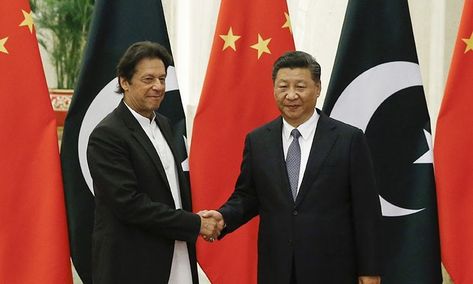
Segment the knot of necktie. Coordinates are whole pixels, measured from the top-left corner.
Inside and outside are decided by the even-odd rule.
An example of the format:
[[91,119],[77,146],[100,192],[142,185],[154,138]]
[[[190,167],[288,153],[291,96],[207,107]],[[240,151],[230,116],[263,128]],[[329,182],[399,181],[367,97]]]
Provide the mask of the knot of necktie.
[[294,139],[297,140],[298,140],[298,139],[301,135],[301,134],[298,129],[296,129],[296,128],[292,130],[291,133],[291,137],[292,135]]

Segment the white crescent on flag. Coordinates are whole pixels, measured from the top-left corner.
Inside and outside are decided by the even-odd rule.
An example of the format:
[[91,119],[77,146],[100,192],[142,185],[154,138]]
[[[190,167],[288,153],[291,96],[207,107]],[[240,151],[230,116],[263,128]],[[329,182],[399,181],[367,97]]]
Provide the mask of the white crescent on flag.
[[[373,115],[382,103],[392,95],[401,90],[410,87],[422,85],[419,65],[415,63],[403,61],[395,61],[378,65],[362,73],[348,85],[337,100],[333,108],[330,116],[334,118],[357,127],[365,131]],[[392,204],[380,195],[379,197],[383,216],[393,217],[410,215],[424,210],[426,208],[416,209],[411,209],[405,208]],[[430,163],[432,163],[431,141],[427,141],[430,149],[422,157],[430,155]],[[427,140],[430,138],[426,135]]]

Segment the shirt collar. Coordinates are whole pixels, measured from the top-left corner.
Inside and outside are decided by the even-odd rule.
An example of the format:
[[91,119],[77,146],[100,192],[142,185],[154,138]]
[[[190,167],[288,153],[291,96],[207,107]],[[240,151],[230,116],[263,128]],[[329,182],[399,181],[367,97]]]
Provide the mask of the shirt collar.
[[[314,112],[312,116],[306,121],[297,127],[297,128],[301,134],[302,139],[307,139],[312,133],[315,129],[320,116],[317,111],[318,110],[314,110]],[[291,137],[291,131],[296,128],[291,125],[283,118],[283,121],[282,134],[285,139],[290,139]]]
[[148,118],[140,114],[134,110],[124,102],[124,103],[128,109],[129,109],[132,114],[137,120],[142,127],[148,127],[153,124],[153,122],[155,123],[156,114],[153,111],[153,117],[151,120]]

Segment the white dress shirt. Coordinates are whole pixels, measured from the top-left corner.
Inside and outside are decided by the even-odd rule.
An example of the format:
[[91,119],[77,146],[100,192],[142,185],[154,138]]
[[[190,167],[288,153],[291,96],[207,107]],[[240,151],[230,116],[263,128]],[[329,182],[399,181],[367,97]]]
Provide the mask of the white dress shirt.
[[[162,163],[170,186],[176,209],[181,209],[182,205],[180,193],[179,182],[177,174],[176,164],[172,152],[155,120],[155,114],[151,120],[148,118],[143,116],[132,109],[125,103],[125,104],[139,123],[151,141]],[[176,240],[175,242],[170,277],[168,283],[173,284],[192,284],[192,277],[188,250],[186,242]]]
[[[298,140],[300,145],[301,151],[301,161],[298,181],[297,192],[298,193],[304,174],[306,168],[314,137],[316,130],[317,124],[320,116],[315,109],[313,115],[305,122],[297,127],[298,131],[302,134],[301,135]],[[291,131],[296,128],[292,126],[283,118],[282,135],[282,142],[283,146],[284,158],[286,160],[288,149],[293,139],[293,136],[291,136]]]

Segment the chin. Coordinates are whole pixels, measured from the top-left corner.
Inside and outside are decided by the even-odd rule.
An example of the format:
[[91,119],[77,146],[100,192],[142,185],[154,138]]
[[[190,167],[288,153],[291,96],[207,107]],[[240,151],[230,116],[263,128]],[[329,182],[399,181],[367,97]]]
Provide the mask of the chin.
[[287,117],[287,118],[292,120],[296,120],[300,119],[301,115],[300,113],[296,112],[287,112],[285,113],[285,117]]

